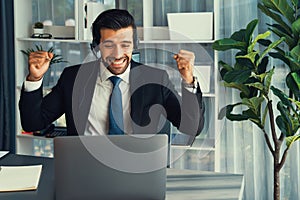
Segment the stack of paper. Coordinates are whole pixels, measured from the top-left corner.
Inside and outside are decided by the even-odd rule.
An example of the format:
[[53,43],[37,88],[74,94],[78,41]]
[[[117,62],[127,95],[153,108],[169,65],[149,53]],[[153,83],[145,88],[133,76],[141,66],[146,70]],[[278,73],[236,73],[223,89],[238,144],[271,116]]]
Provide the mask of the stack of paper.
[[0,158],[4,156],[10,152],[8,151],[0,151]]
[[0,169],[0,192],[18,191],[29,190],[36,190],[38,186],[39,181],[42,168],[42,165],[32,165],[30,166],[1,166]]

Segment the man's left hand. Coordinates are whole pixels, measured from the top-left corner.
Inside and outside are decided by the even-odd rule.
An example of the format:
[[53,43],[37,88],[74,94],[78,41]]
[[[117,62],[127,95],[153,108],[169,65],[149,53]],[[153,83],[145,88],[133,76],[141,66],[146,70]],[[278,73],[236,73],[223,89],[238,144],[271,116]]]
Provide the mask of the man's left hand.
[[195,57],[194,53],[186,50],[180,50],[177,55],[176,53],[174,56],[175,61],[176,59],[178,69],[181,75],[185,82],[189,84],[193,83],[193,69],[195,58]]

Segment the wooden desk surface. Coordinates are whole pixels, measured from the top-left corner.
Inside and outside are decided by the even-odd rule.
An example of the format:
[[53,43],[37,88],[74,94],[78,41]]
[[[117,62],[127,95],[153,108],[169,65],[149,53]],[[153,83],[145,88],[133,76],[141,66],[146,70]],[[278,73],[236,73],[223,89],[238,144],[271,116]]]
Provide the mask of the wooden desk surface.
[[[187,170],[167,169],[167,183],[166,200],[218,200],[241,200],[243,195],[244,181],[243,175],[230,174],[210,172]],[[54,176],[53,178],[54,168],[53,159],[47,158],[36,157],[16,155],[8,155],[4,158],[0,159],[0,165],[18,165],[39,164],[43,164],[43,168],[38,190],[34,191],[10,192],[4,193],[0,193],[0,200],[13,200],[17,199],[28,200],[51,200],[55,199],[54,194]]]
[[230,174],[211,172],[188,170],[168,169],[167,174],[167,189],[166,200],[213,200],[211,199],[218,200],[216,199],[225,200],[241,200],[243,196],[244,184],[244,179],[243,175]]

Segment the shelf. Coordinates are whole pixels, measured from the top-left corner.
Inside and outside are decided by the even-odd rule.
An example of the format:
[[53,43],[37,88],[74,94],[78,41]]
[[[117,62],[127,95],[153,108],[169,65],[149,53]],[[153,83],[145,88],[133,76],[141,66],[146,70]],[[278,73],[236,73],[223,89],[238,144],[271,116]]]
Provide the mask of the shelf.
[[202,43],[204,44],[211,43],[211,44],[215,41],[213,40],[195,40],[197,41],[191,40],[143,40],[139,41],[139,43],[144,44],[154,44],[158,43],[169,44],[179,44],[183,43],[181,44],[194,43]]
[[[214,40],[201,40],[197,41],[189,40],[152,40],[142,40],[138,42],[141,44],[161,44],[159,43],[168,44],[184,44],[201,43],[205,44],[209,43],[213,44]],[[88,40],[84,40],[66,39],[48,39],[30,38],[17,38],[18,41],[22,41],[37,42],[55,42],[74,43],[90,43],[92,42]]]
[[203,92],[202,97],[216,97],[216,94],[212,93],[204,93]]
[[16,137],[19,138],[35,139],[44,140],[53,140],[53,138],[47,138],[43,136],[36,136],[28,134],[17,134]]
[[87,40],[83,40],[67,39],[46,39],[30,38],[17,38],[18,41],[22,41],[37,42],[57,42],[72,43],[90,43],[92,42]]

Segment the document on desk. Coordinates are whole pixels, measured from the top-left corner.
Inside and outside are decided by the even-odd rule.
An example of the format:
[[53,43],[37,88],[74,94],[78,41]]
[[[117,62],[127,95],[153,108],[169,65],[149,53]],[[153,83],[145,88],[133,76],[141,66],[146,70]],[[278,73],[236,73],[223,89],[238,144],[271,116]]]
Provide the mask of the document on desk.
[[4,156],[10,152],[8,151],[0,151],[0,158]]
[[36,190],[38,186],[39,181],[42,169],[42,165],[32,165],[28,166],[0,166],[0,192],[20,191],[29,190]]

